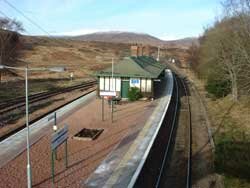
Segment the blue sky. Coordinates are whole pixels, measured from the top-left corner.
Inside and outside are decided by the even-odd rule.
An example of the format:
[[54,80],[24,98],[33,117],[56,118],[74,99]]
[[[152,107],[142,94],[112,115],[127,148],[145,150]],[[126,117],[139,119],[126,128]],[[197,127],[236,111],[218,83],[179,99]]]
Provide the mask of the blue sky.
[[[162,39],[168,40],[201,35],[204,27],[212,24],[220,9],[220,0],[7,0],[40,26],[52,35],[56,34],[63,35],[75,35],[101,31],[127,31],[147,33]],[[31,23],[9,6],[6,4],[5,0],[0,0],[1,11],[10,18],[16,18],[22,22],[28,34],[37,35],[45,35],[45,33]]]

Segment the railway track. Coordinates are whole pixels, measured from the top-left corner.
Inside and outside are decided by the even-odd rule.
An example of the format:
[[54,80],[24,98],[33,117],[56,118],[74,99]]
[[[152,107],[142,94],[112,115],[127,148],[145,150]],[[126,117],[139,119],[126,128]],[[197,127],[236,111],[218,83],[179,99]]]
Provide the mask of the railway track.
[[[92,81],[81,84],[69,87],[54,91],[48,92],[43,92],[31,95],[29,95],[29,104],[32,104],[49,98],[57,95],[69,92],[80,89],[88,89],[94,86],[97,82],[95,81]],[[10,112],[14,110],[19,109],[23,107],[25,107],[25,97],[19,97],[17,98],[0,102],[0,115],[2,115]]]
[[[59,106],[58,106],[52,110],[47,111],[46,113],[42,114],[39,116],[30,120],[29,123],[30,125],[47,116],[55,111],[56,111],[74,102],[91,93],[97,89],[94,88],[90,90],[89,90],[83,94],[74,99],[67,102]],[[26,126],[26,124],[22,124],[24,125],[20,125],[13,128],[8,131],[3,135],[0,135],[0,142],[12,135],[13,135],[18,132],[25,128]],[[90,87],[89,86],[84,88],[86,89],[86,90],[93,87],[94,86]]]
[[189,92],[185,81],[177,76],[174,76],[174,83],[175,81],[174,91],[171,100],[170,105],[163,122],[161,128],[145,162],[140,174],[138,177],[134,187],[154,187],[158,188],[163,187],[172,187],[179,188],[183,187],[190,188],[191,186],[192,153],[192,134],[191,113],[189,99]]

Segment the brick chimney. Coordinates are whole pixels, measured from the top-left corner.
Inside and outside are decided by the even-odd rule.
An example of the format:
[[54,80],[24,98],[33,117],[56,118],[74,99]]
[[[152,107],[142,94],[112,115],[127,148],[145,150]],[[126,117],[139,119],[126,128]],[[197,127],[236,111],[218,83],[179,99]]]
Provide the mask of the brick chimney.
[[145,56],[150,56],[150,49],[148,45],[147,45],[143,47],[142,51],[142,55]]
[[138,46],[136,45],[132,45],[131,48],[131,56],[133,56],[137,57],[138,55]]
[[143,45],[141,43],[138,47],[138,56],[143,56]]
[[131,56],[136,56],[134,57],[143,56],[150,56],[150,47],[148,45],[144,46],[141,44],[139,45],[135,44],[137,45],[132,45],[131,48]]

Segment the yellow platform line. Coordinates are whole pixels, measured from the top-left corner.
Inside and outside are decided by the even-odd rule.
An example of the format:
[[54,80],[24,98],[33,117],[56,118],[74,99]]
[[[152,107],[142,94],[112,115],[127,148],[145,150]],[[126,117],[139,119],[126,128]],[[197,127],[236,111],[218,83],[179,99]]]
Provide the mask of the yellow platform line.
[[117,181],[120,176],[121,174],[122,176],[122,169],[127,166],[127,162],[131,159],[131,155],[134,154],[137,148],[140,143],[140,142],[145,136],[149,129],[152,124],[152,122],[154,119],[155,115],[159,112],[159,107],[160,109],[162,105],[161,100],[158,103],[158,104],[154,111],[150,117],[150,118],[146,123],[142,131],[141,131],[136,139],[136,141],[131,145],[129,149],[126,153],[122,160],[121,160],[119,164],[114,171],[113,175],[110,177],[106,183],[106,185],[114,185]]

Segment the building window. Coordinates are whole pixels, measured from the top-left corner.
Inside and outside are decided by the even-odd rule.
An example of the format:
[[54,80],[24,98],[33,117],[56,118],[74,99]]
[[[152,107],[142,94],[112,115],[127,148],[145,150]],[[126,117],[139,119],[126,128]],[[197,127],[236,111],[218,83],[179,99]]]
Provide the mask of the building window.
[[121,89],[121,78],[116,78],[116,91],[120,91]]
[[105,77],[105,91],[109,91],[110,87],[110,85],[109,80],[110,82],[109,77]]
[[115,91],[115,84],[116,78],[110,78],[110,91]]
[[146,92],[146,79],[141,79],[141,92]]
[[99,88],[100,90],[104,90],[104,77],[100,77],[99,80]]
[[146,90],[147,92],[151,92],[152,84],[152,83],[151,79],[147,79],[147,86]]

